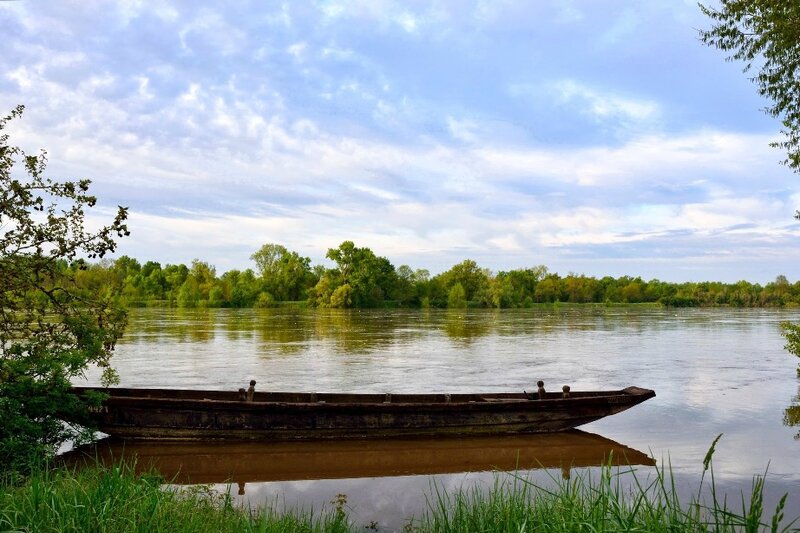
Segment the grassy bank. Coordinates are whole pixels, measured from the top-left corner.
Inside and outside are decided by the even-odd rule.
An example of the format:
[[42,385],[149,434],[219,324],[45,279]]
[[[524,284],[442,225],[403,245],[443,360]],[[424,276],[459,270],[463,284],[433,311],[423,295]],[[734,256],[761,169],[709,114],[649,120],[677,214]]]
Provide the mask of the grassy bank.
[[268,509],[253,513],[233,505],[230,498],[202,488],[183,490],[162,487],[163,479],[156,475],[134,476],[132,468],[122,465],[110,468],[94,467],[77,471],[60,468],[40,470],[21,485],[15,487],[5,486],[0,497],[0,531],[21,531],[41,533],[82,532],[176,532],[226,532],[237,533],[260,532],[341,532],[353,530],[342,509],[333,509],[326,514],[302,513],[275,514]]
[[[643,482],[640,476],[608,465],[596,476],[582,475],[566,480],[555,478],[544,487],[518,476],[498,476],[492,489],[448,493],[434,488],[427,511],[409,523],[408,531],[454,532],[535,531],[557,532],[644,531],[650,532],[761,531],[788,531],[795,523],[784,520],[785,495],[773,511],[763,507],[764,478],[755,477],[751,492],[732,508],[725,497],[717,494],[711,462],[712,447],[703,464],[703,475],[695,498],[688,502],[680,500],[670,470],[661,466]],[[0,497],[0,531],[66,532],[71,531],[136,532],[164,531],[175,532],[214,531],[243,533],[252,531],[267,532],[363,531],[376,526],[355,525],[350,519],[342,502],[321,513],[307,512],[276,513],[268,508],[255,512],[235,506],[229,497],[203,489],[183,490],[162,487],[162,479],[153,475],[134,477],[132,468],[117,466],[112,468],[97,467],[76,471],[61,469],[42,470],[18,486],[5,486]]]
[[638,483],[634,477],[633,489],[609,469],[605,469],[598,480],[582,477],[557,483],[554,488],[538,486],[523,478],[498,479],[490,491],[473,490],[451,494],[436,493],[433,503],[421,522],[421,530],[430,532],[533,531],[566,533],[579,532],[733,532],[791,531],[791,524],[785,524],[783,510],[785,498],[772,513],[763,508],[763,481],[757,481],[749,498],[734,509],[714,495],[682,503],[670,478],[661,476],[646,484]]

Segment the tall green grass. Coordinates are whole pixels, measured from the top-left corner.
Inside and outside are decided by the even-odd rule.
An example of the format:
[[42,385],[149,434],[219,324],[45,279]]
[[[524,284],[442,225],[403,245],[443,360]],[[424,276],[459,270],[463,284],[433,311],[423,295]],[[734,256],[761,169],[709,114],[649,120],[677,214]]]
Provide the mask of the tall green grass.
[[[714,476],[712,457],[720,435],[715,439],[706,455],[697,494],[689,502],[681,502],[670,465],[655,468],[655,474],[645,481],[633,469],[613,468],[610,461],[594,477],[588,472],[566,480],[552,477],[542,484],[519,475],[497,476],[489,492],[475,488],[450,494],[434,487],[428,510],[417,524],[420,531],[441,532],[619,532],[751,532],[770,531],[774,533],[792,530],[795,520],[784,524],[785,494],[770,517],[765,518],[764,499],[764,476],[755,476],[749,497],[744,495],[735,509],[718,493]],[[710,482],[705,486],[706,473],[710,473]]]
[[[447,493],[434,485],[426,512],[420,518],[409,521],[408,531],[433,532],[636,532],[726,532],[789,531],[796,521],[784,522],[785,495],[770,514],[764,507],[764,476],[755,476],[751,491],[732,507],[717,491],[712,459],[719,436],[705,456],[699,488],[688,502],[680,499],[670,465],[658,467],[644,479],[630,468],[612,466],[611,460],[593,475],[588,471],[565,480],[555,476],[540,484],[518,474],[497,475],[493,487],[487,491],[477,488]],[[134,476],[132,466],[122,464],[111,467],[95,466],[77,471],[61,468],[41,469],[21,483],[0,485],[0,531],[61,532],[160,532],[329,532],[364,531],[364,527],[356,527],[348,516],[345,495],[339,495],[332,508],[318,514],[312,511],[279,513],[268,507],[255,511],[235,505],[228,494],[219,494],[206,487],[187,489],[166,487],[158,475]]]
[[132,467],[122,464],[114,467],[93,467],[76,471],[62,468],[40,469],[19,486],[5,486],[0,494],[0,531],[21,531],[41,533],[82,532],[112,533],[117,532],[237,532],[343,532],[353,530],[342,507],[317,515],[313,511],[280,514],[268,508],[256,512],[236,506],[227,494],[221,495],[203,486],[189,490],[164,487],[162,477],[155,475],[134,476]]

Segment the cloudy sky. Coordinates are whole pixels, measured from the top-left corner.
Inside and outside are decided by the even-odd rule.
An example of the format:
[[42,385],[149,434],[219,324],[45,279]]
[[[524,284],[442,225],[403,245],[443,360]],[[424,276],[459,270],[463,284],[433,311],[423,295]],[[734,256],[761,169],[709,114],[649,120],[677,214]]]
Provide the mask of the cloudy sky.
[[765,104],[740,67],[698,41],[696,29],[708,26],[693,0],[480,1],[424,2],[371,0],[300,2],[98,1],[50,2],[0,1],[0,111],[26,104],[25,115],[11,126],[12,142],[29,150],[48,149],[51,177],[89,177],[102,203],[94,218],[110,218],[115,204],[129,206],[132,235],[121,244],[120,253],[170,263],[204,259],[222,271],[253,266],[248,256],[265,243],[280,243],[320,264],[327,249],[349,239],[393,261],[437,273],[468,257],[495,271],[544,264],[563,274],[632,275],[669,280],[770,281],[781,273],[796,281],[800,247],[800,225],[791,217],[800,204],[800,177],[779,164],[783,154],[767,145],[778,137],[780,125],[761,111]]

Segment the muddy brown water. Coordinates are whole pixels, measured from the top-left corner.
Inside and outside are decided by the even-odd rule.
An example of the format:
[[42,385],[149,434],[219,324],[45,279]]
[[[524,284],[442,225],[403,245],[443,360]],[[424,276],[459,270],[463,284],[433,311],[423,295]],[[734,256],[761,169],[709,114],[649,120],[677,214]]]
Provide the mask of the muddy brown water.
[[[208,483],[249,505],[321,509],[343,493],[357,526],[374,522],[383,530],[400,530],[410,517],[423,514],[434,491],[491,487],[500,471],[521,471],[545,483],[567,475],[596,472],[604,457],[628,457],[639,477],[653,476],[654,463],[671,466],[681,494],[695,494],[704,456],[713,438],[724,432],[713,460],[717,487],[736,501],[749,489],[753,476],[767,471],[766,507],[771,510],[782,494],[788,493],[787,516],[800,516],[800,463],[799,416],[797,359],[784,351],[779,325],[784,320],[800,321],[800,310],[687,309],[554,306],[543,309],[498,311],[380,310],[361,311],[259,310],[133,310],[129,327],[113,358],[123,386],[193,388],[236,390],[256,378],[258,390],[403,393],[535,390],[539,378],[553,391],[568,383],[573,390],[616,389],[634,385],[655,389],[658,396],[624,413],[587,425],[567,435],[427,441],[413,438],[395,442],[153,444],[104,442],[95,453],[108,458],[136,454],[177,483]],[[92,370],[80,384],[98,384],[99,374]]]

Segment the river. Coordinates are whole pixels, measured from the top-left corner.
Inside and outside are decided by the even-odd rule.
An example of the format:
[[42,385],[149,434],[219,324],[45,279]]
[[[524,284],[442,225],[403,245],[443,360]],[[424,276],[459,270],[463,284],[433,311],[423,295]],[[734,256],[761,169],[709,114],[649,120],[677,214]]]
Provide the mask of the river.
[[[766,504],[770,513],[781,494],[788,493],[787,516],[800,515],[800,429],[785,421],[787,410],[798,405],[797,359],[784,351],[779,325],[784,320],[800,320],[800,311],[751,309],[679,309],[558,305],[527,310],[376,310],[354,311],[277,309],[271,310],[190,310],[156,309],[132,310],[128,328],[112,359],[123,386],[227,389],[236,390],[256,378],[259,390],[326,392],[476,392],[535,390],[539,378],[553,391],[568,383],[573,390],[617,389],[632,385],[654,389],[658,396],[624,413],[583,426],[580,430],[603,437],[605,449],[617,446],[670,465],[682,493],[689,494],[696,488],[706,451],[717,434],[724,433],[713,459],[716,482],[736,502],[749,489],[753,476],[767,472]],[[560,447],[540,440],[522,444],[510,442],[501,450],[476,442],[471,447],[489,450],[485,467],[467,462],[463,469],[432,465],[420,470],[371,470],[352,465],[333,474],[301,474],[274,478],[255,472],[260,450],[238,451],[255,466],[244,483],[214,486],[251,505],[322,508],[343,493],[357,526],[373,523],[383,530],[400,530],[408,518],[423,513],[433,486],[448,490],[491,485],[496,474],[482,471],[493,465],[507,470],[499,456],[526,447]],[[347,457],[377,457],[383,455],[420,457],[419,450],[361,449]],[[341,450],[322,447],[318,461],[347,464]],[[652,476],[653,467],[638,460],[637,476]],[[91,369],[79,384],[98,384],[99,373]],[[530,472],[535,476],[551,476],[562,469]],[[206,452],[190,451],[205,461],[209,460]]]

